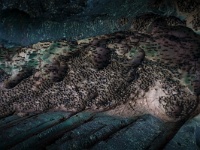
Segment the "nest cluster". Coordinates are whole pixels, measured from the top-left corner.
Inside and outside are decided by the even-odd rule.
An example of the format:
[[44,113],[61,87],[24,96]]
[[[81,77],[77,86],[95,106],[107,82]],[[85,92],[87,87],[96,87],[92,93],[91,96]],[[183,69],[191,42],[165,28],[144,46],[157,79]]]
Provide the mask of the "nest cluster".
[[[43,111],[51,109],[63,109],[67,111],[79,111],[85,109],[90,109],[98,111],[110,109],[118,105],[122,105],[130,101],[134,101],[137,99],[145,98],[145,94],[153,87],[155,87],[157,82],[160,82],[161,88],[165,93],[164,95],[159,95],[158,103],[164,111],[165,115],[174,119],[187,117],[193,111],[198,104],[198,102],[195,96],[199,94],[200,76],[197,69],[192,66],[199,60],[199,43],[197,35],[191,30],[185,27],[173,26],[169,26],[162,18],[158,18],[148,26],[146,33],[128,31],[99,36],[74,42],[68,42],[63,40],[54,42],[42,42],[26,47],[19,49],[12,59],[3,61],[7,68],[3,68],[9,75],[1,82],[0,97],[0,117],[4,116],[16,112],[16,113],[38,111]],[[193,80],[187,84],[182,83],[183,73],[189,74]],[[192,88],[188,91],[187,86],[190,84]],[[177,72],[179,68],[183,72]]]
[[[179,25],[182,26],[186,26],[192,29],[193,31],[198,32],[200,31],[200,1],[198,0],[176,0],[172,2],[171,3],[171,7],[173,7],[176,9],[176,13],[177,17],[172,16],[162,17],[162,18],[166,20],[167,24],[170,26],[175,26]],[[142,32],[146,32],[147,29],[150,24],[156,19],[161,17],[161,16],[156,14],[150,13],[146,14],[143,14],[138,16],[134,19],[133,20],[133,24],[130,29],[132,30],[136,30]],[[165,1],[163,1],[157,0],[152,3],[150,3],[150,7],[155,7],[159,9],[166,5]]]

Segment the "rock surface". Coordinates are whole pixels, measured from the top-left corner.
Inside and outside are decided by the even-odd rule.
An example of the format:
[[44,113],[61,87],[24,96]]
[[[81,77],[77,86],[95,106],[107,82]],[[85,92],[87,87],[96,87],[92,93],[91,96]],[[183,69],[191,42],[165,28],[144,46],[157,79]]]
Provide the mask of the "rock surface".
[[150,115],[145,115],[140,117],[130,118],[125,118],[119,117],[109,116],[103,113],[94,113],[85,111],[77,113],[64,112],[58,111],[60,112],[47,112],[40,114],[31,114],[25,117],[11,116],[4,118],[0,120],[0,137],[1,141],[0,146],[1,149],[23,150],[28,149],[46,149],[50,150],[57,149],[71,149],[75,150],[84,149],[113,149],[120,150],[126,148],[127,150],[132,149],[162,149],[165,145],[168,139],[171,139],[181,124],[171,123],[166,123]]
[[[150,11],[156,13],[163,15],[167,11],[169,15],[175,14],[175,8],[171,7],[169,3],[166,4],[164,8],[157,9],[152,7],[149,0],[116,0],[114,1],[108,0],[54,0],[50,1],[46,0],[42,1],[38,0],[33,0],[30,2],[27,0],[1,0],[0,3],[0,39],[1,43],[4,43],[7,47],[15,45],[22,45],[24,46],[36,43],[40,41],[55,40],[65,38],[68,40],[75,40],[98,35],[116,32],[116,31],[127,30],[130,26],[133,18],[141,13],[150,12]],[[128,20],[125,22],[122,20]]]
[[[143,26],[143,24],[139,24],[133,20],[135,18],[150,12],[156,15],[167,16],[173,16],[180,19],[189,27],[193,29],[194,31],[199,32],[199,4],[198,0],[190,1],[192,0],[184,0],[184,2],[167,0],[160,1],[154,0],[119,0],[115,1],[105,0],[76,0],[68,1],[60,0],[46,1],[34,0],[30,2],[26,0],[1,0],[0,3],[0,43],[3,43],[7,47],[12,47],[18,45],[22,45],[24,46],[36,43],[40,41],[52,40],[56,40],[64,38],[68,40],[75,40],[98,35],[112,33],[118,31],[129,29],[133,21],[136,26]],[[152,19],[147,17],[144,22],[148,23],[148,21]],[[191,7],[187,7],[188,2]]]
[[[198,116],[187,123],[176,133],[186,120],[200,113],[199,97],[200,91],[200,56],[199,49],[200,45],[199,30],[199,1],[195,0],[175,1],[166,0],[162,1],[156,0],[149,1],[125,0],[110,1],[106,0],[96,0],[44,1],[34,0],[29,3],[25,0],[16,0],[10,1],[0,0],[0,69],[0,142],[0,149],[28,149],[32,147],[39,149],[86,149],[164,149],[199,149],[199,127]],[[87,39],[83,37],[92,37]]]
[[197,116],[191,119],[184,124],[180,129],[173,139],[170,141],[169,142],[165,148],[166,150],[177,149],[187,149],[196,150],[200,149],[200,119],[200,115],[197,115]]

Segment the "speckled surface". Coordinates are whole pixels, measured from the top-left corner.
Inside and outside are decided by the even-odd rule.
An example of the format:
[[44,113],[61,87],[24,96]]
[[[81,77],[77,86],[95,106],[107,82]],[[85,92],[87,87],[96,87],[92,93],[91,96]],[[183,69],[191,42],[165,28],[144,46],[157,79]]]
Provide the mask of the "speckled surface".
[[[82,109],[90,109],[98,111],[110,109],[117,106],[128,104],[135,109],[129,115],[149,113],[166,120],[178,120],[186,117],[197,107],[198,103],[197,97],[199,93],[199,72],[198,67],[194,68],[194,65],[199,58],[198,47],[199,49],[199,42],[198,35],[186,27],[180,27],[186,31],[179,30],[178,26],[168,26],[160,23],[163,19],[154,21],[150,26],[147,33],[129,32],[120,32],[82,40],[75,42],[60,41],[54,42],[41,42],[28,47],[20,48],[16,54],[9,60],[5,57],[1,64],[5,70],[10,76],[1,83],[1,105],[3,109],[1,111],[1,116],[16,112],[17,113],[23,113],[53,109],[64,109],[70,111],[78,111]],[[174,46],[180,45],[178,49]],[[119,115],[124,115],[124,111]]]
[[[36,149],[53,149],[57,148],[80,149],[86,148],[93,149],[133,149],[199,149],[199,126],[198,117],[192,118],[200,112],[199,96],[200,92],[200,54],[199,49],[200,45],[199,26],[199,2],[187,0],[183,2],[178,0],[171,2],[167,0],[163,1],[131,1],[127,0],[114,2],[93,0],[81,2],[77,0],[62,11],[61,7],[73,2],[71,0],[62,5],[62,1],[54,1],[41,3],[37,10],[33,9],[40,1],[34,0],[30,9],[25,0],[20,1],[21,5],[17,5],[17,0],[11,1],[0,0],[1,21],[0,26],[0,108],[0,134],[1,148],[24,149],[31,148]],[[113,6],[119,5],[118,11]]]

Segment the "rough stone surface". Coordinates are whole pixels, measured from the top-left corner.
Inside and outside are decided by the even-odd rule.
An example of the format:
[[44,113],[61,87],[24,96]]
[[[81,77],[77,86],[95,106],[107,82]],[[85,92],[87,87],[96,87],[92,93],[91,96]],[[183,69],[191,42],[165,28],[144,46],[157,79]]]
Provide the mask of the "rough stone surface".
[[[0,128],[0,140],[1,138],[0,148],[3,149],[21,150],[30,149],[34,147],[34,149],[46,149],[50,150],[59,149],[71,149],[75,150],[88,149],[111,149],[120,150],[126,148],[127,150],[132,149],[160,149],[164,147],[167,139],[172,138],[175,132],[177,127],[181,127],[175,123],[168,124],[150,115],[145,115],[140,117],[132,118],[126,118],[110,116],[103,113],[94,113],[85,111],[75,114],[68,112],[63,112],[59,111],[57,112],[48,112],[40,114],[31,114],[25,117],[21,117],[13,116],[7,117],[0,120],[1,125]],[[173,131],[171,135],[169,131]],[[155,141],[159,140],[159,142]]]
[[180,129],[173,139],[170,141],[169,142],[165,148],[165,150],[177,149],[181,149],[196,150],[200,149],[200,119],[200,115],[199,115],[195,117],[186,122]]
[[[200,55],[199,51],[200,43],[199,37],[200,25],[200,17],[199,12],[200,4],[198,0],[178,0],[174,1],[168,0],[117,0],[113,1],[105,0],[60,0],[44,1],[34,0],[30,1],[24,0],[0,0],[0,122],[0,149],[28,149],[32,147],[36,149],[89,149],[171,149],[200,149],[200,138],[199,115],[182,125],[188,119],[200,113],[199,97],[200,93]],[[84,37],[92,37],[87,39]]]
[[[0,39],[1,43],[4,43],[7,47],[12,46],[14,42],[16,46],[17,45],[28,45],[36,43],[40,41],[53,40],[57,40],[63,38],[70,40],[82,39],[88,37],[104,34],[127,29],[130,27],[133,17],[139,14],[151,11],[163,15],[167,10],[169,13],[168,15],[176,13],[174,8],[167,5],[159,10],[150,6],[149,0],[117,0],[113,1],[107,0],[58,0],[54,0],[50,1],[46,0],[42,1],[38,0],[33,0],[30,2],[26,0],[0,0]],[[127,22],[122,21],[127,19]]]

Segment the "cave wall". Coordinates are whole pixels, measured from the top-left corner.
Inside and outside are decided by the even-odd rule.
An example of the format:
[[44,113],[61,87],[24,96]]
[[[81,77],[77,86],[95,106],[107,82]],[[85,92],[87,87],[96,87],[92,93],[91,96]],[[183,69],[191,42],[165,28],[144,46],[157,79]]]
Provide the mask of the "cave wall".
[[[46,0],[41,1],[39,0],[32,0],[31,2],[26,0],[0,0],[0,39],[1,43],[7,47],[11,47],[14,45],[29,45],[38,42],[38,41],[55,40],[64,38],[68,40],[75,40],[98,35],[108,33],[110,33],[121,30],[126,30],[130,28],[132,18],[138,15],[151,12],[162,15],[176,15],[175,8],[169,0],[165,0],[159,8],[154,5],[151,5],[158,1],[154,0],[117,0],[113,1],[107,0],[53,0],[50,1]],[[119,20],[122,18],[127,18],[129,21],[125,24],[119,24]]]

